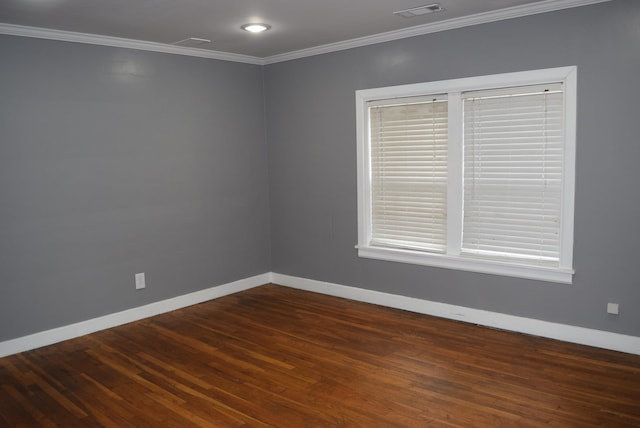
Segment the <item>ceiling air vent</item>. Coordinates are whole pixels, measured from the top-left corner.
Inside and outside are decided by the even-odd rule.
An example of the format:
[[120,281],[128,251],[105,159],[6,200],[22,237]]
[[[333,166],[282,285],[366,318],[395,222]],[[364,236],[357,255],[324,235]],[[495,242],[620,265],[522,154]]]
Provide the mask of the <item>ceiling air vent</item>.
[[409,18],[422,15],[438,12],[440,12],[444,10],[440,4],[434,3],[435,4],[426,5],[412,8],[395,12],[393,13],[396,15],[401,16],[405,18]]
[[188,47],[196,47],[211,42],[211,40],[201,38],[191,37],[176,42],[170,43],[177,46]]

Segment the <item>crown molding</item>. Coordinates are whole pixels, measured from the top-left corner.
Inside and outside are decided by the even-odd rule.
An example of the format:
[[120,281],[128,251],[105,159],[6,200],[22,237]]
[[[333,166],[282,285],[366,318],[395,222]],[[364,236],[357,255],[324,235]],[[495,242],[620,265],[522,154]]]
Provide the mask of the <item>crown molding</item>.
[[204,58],[227,61],[260,65],[264,65],[263,59],[256,57],[231,53],[194,48],[184,47],[167,44],[122,38],[107,36],[50,29],[41,28],[0,23],[0,34],[44,39],[89,44],[133,49],[147,51]]
[[271,56],[264,58],[264,64],[271,64],[354,48],[438,32],[465,27],[527,16],[571,8],[613,1],[611,0],[545,0],[540,2],[512,7],[456,18],[411,27],[343,41]]
[[614,0],[544,0],[539,2],[517,6],[416,26],[338,42],[261,58],[252,56],[203,49],[183,47],[167,44],[122,38],[92,34],[0,23],[0,34],[89,44],[125,48],[172,54],[259,65],[266,65],[359,47],[454,29],[543,13],[600,3],[609,2]]

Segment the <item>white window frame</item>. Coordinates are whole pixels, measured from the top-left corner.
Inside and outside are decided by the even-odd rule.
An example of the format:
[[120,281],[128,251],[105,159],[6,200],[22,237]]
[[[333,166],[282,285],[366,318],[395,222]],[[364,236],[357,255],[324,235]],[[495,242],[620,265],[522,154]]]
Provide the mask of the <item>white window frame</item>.
[[[576,106],[577,66],[562,67],[457,79],[362,90],[356,91],[358,215],[358,257],[516,277],[553,282],[571,284],[573,277],[573,251],[576,127]],[[481,259],[461,253],[463,196],[462,92],[552,83],[563,82],[565,100],[564,113],[565,134],[563,168],[564,172],[562,193],[559,266],[550,267],[533,265],[515,261],[501,261]],[[449,96],[448,161],[447,235],[447,252],[443,254],[370,245],[371,237],[371,181],[368,102],[445,93]]]

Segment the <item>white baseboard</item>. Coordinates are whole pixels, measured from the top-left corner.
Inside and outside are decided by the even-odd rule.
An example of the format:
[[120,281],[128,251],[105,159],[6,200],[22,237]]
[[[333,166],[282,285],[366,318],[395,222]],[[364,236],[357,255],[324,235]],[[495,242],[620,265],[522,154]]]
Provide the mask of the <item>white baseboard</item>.
[[538,336],[579,344],[640,355],[640,337],[626,335],[598,330],[550,322],[458,306],[369,290],[280,274],[272,272],[272,283],[328,295],[429,315]]
[[0,358],[103,330],[207,301],[270,283],[398,309],[528,334],[574,343],[640,355],[640,337],[626,335],[598,330],[561,324],[453,305],[369,290],[269,272],[263,274],[120,312],[6,341],[0,343]]
[[49,345],[95,332],[193,305],[263,285],[271,282],[271,272],[259,275],[180,296],[104,316],[41,332],[18,338],[0,342],[0,358],[6,356]]

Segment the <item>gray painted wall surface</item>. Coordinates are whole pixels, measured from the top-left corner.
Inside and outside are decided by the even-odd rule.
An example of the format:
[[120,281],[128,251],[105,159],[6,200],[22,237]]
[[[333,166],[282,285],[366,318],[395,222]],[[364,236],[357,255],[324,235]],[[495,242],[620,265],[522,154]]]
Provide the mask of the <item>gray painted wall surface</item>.
[[[475,308],[640,336],[640,283],[635,269],[640,256],[640,205],[636,183],[640,182],[640,146],[637,135],[640,64],[640,2],[619,0],[608,3],[450,31],[272,65],[262,68],[257,66],[96,46],[0,36],[0,291],[0,341],[104,315],[273,270],[281,273]],[[570,286],[364,259],[356,256],[357,226],[354,91],[358,89],[577,64],[579,90],[574,284]],[[135,292],[133,274],[144,270],[147,275],[147,289]],[[606,315],[606,302],[621,302],[620,317]],[[264,135],[263,90],[266,95],[267,142]]]
[[[640,181],[638,128],[640,91],[640,1],[618,1],[459,29],[266,66],[265,71],[271,207],[272,266],[274,272],[537,319],[640,336],[640,276],[637,269],[640,258],[640,203],[637,186]],[[561,66],[578,65],[577,170],[574,261],[576,272],[572,286],[358,258],[354,246],[357,242],[355,111],[354,90],[394,85]],[[620,302],[621,314],[617,317],[606,314],[606,302]]]
[[[264,130],[262,67],[250,65],[97,46],[0,36],[2,63],[0,70],[0,341],[104,315],[270,271],[268,187]],[[134,272],[146,272],[147,288],[141,291],[134,290]]]

